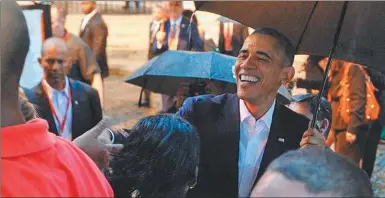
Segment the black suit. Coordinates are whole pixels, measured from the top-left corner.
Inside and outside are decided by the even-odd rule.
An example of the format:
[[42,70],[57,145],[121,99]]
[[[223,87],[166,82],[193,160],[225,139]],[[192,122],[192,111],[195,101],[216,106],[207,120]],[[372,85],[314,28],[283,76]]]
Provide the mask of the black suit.
[[[201,144],[201,158],[198,177],[198,185],[187,194],[191,197],[200,197],[204,196],[211,197],[238,197],[238,159],[239,155],[240,123],[239,98],[234,94],[225,94],[218,96],[206,95],[188,98],[177,114],[188,120],[191,124],[195,126],[200,136]],[[296,113],[277,103],[274,110],[271,128],[257,177],[255,183],[262,176],[270,162],[285,152],[291,150],[298,149],[303,134],[307,129],[309,120],[303,116]],[[284,139],[284,142],[279,141],[280,138]]]
[[[204,45],[202,39],[201,39],[197,28],[195,24],[191,24],[191,46],[190,45],[189,36],[189,21],[187,18],[183,17],[182,16],[182,20],[180,26],[177,48],[177,50],[181,50],[190,51],[190,47],[192,52],[193,51],[203,51],[204,49]],[[158,55],[168,50],[168,37],[169,36],[167,36],[160,49],[157,48],[157,44],[156,39],[152,46],[152,51],[154,55]],[[171,27],[171,22],[172,21],[168,20],[165,23],[165,29],[166,35],[169,35],[169,34]]]
[[[98,92],[93,88],[86,84],[79,81],[74,80],[70,80],[71,93],[72,97],[72,138],[74,139],[93,127],[102,119],[102,111],[99,98]],[[49,131],[58,135],[58,131],[55,123],[53,115],[48,102],[48,97],[43,90],[41,83],[31,89],[25,91],[29,101],[35,105],[39,116],[40,117],[48,121],[49,125]]]
[[101,70],[101,74],[103,78],[107,77],[109,74],[109,70],[106,52],[107,41],[108,33],[108,29],[101,15],[97,12],[88,22],[84,28],[84,29],[80,31],[79,35],[92,50],[96,56],[97,62],[100,67]]

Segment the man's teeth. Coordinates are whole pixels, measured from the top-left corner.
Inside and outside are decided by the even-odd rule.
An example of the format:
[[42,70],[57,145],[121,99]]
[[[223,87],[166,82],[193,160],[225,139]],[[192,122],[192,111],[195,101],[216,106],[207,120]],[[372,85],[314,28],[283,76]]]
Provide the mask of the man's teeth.
[[240,78],[241,81],[246,82],[250,82],[254,83],[259,82],[260,79],[258,78],[260,77],[254,76],[241,75]]

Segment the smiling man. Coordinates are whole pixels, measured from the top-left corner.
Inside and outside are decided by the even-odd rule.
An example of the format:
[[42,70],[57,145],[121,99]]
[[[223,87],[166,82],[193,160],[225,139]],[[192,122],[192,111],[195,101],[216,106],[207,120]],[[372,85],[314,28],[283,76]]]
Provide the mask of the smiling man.
[[[305,117],[294,112],[276,102],[277,91],[280,86],[290,81],[294,74],[294,70],[292,66],[295,50],[293,46],[287,38],[276,30],[269,28],[260,28],[247,37],[241,49],[235,65],[235,72],[238,90],[236,94],[226,94],[218,96],[207,95],[188,98],[177,114],[186,119],[197,128],[201,139],[201,163],[199,168],[198,185],[187,195],[193,197],[249,197],[251,189],[265,171],[270,162],[287,151],[299,148],[302,137],[308,126],[309,120]],[[313,144],[310,137],[308,143]]]

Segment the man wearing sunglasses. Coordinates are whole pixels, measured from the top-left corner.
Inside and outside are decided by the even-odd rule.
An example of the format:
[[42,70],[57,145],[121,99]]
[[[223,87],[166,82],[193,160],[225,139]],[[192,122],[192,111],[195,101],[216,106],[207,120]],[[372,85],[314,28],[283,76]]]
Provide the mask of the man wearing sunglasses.
[[65,75],[65,71],[69,68],[72,62],[68,48],[65,43],[61,38],[54,37],[46,40],[43,45],[41,57],[38,60],[44,71],[44,76],[42,82],[30,90],[26,90],[26,94],[31,103],[37,105],[37,109],[40,117],[48,121],[49,125],[49,131],[68,140],[72,140],[79,136],[97,124],[102,118],[102,111],[98,92],[93,88],[82,82],[70,79]]

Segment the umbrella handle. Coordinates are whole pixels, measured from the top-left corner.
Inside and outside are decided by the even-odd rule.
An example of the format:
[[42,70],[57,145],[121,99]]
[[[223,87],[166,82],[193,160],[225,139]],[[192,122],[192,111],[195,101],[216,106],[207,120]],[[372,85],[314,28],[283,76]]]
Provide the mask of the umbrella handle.
[[328,57],[327,67],[325,72],[324,74],[322,86],[318,95],[317,98],[316,109],[312,112],[314,112],[313,118],[311,122],[311,128],[315,128],[316,122],[316,118],[318,117],[318,113],[320,108],[321,99],[323,95],[325,90],[326,84],[328,81],[328,74],[330,70],[331,66],[331,63],[336,46],[337,45],[340,34],[345,16],[345,15],[349,1],[344,1],[344,2],[340,16],[340,17],[336,31],[334,37],[333,44]]

